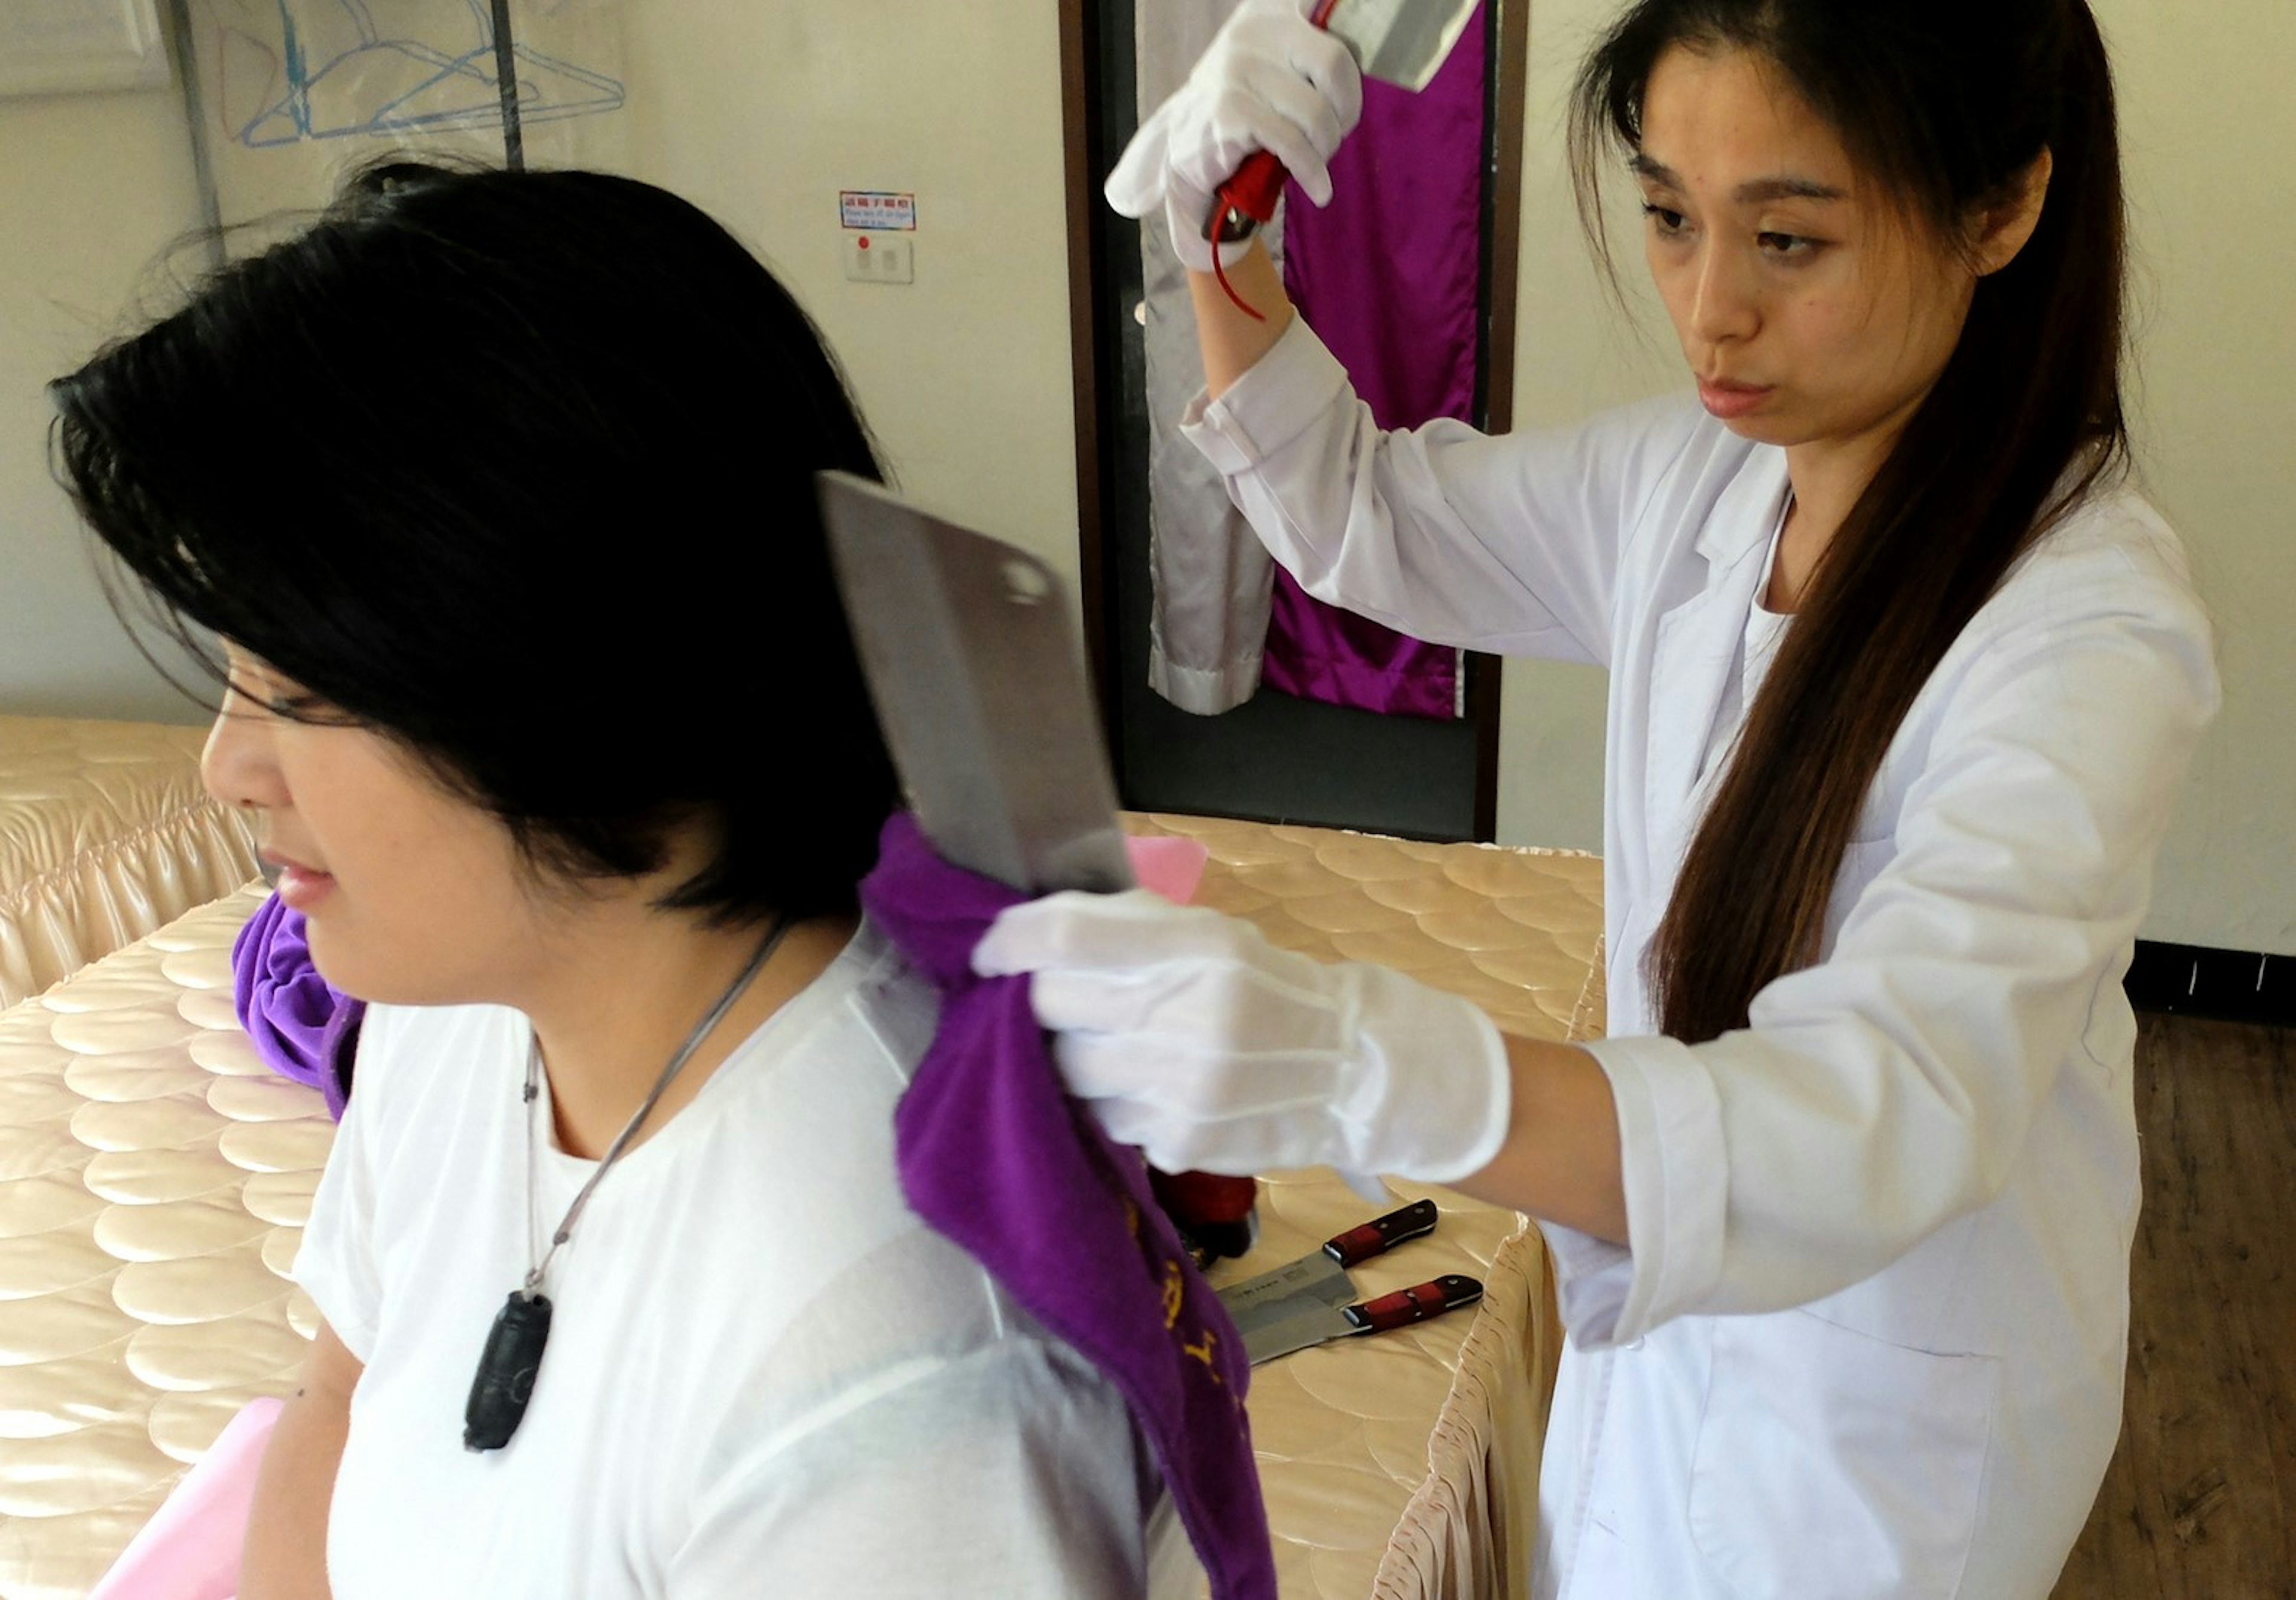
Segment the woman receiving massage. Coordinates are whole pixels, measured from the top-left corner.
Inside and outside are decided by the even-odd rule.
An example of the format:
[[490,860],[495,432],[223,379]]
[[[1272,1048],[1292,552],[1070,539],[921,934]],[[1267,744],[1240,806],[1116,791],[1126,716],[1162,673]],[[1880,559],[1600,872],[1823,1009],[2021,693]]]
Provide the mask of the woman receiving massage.
[[465,174],[402,162],[366,171],[309,231],[217,274],[183,309],[56,383],[62,470],[91,524],[188,643],[213,635],[223,702],[204,759],[211,791],[250,812],[326,979],[367,1002],[355,1094],[318,1190],[296,1271],[324,1319],[262,1466],[241,1579],[243,1600],[298,1596],[1125,1596],[1187,1592],[1193,1570],[1156,1468],[1119,1392],[905,1205],[894,1175],[892,1110],[936,1027],[936,996],[856,907],[896,791],[832,587],[813,487],[822,468],[878,476],[871,444],[813,327],[775,280],[718,225],[659,189],[591,173]]

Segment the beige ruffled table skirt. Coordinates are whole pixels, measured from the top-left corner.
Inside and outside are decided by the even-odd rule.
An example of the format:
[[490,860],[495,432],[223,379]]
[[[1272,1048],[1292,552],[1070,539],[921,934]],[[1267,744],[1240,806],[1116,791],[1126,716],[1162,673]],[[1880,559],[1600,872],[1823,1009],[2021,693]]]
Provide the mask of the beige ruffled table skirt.
[[[291,1266],[332,1130],[317,1093],[269,1073],[231,1015],[229,944],[262,893],[257,884],[197,910],[0,1013],[0,1600],[79,1600],[242,1404],[289,1390],[315,1322]],[[1258,1369],[1250,1404],[1285,1596],[1521,1596],[1527,1586],[1543,1420],[1558,1336],[1539,1237],[1514,1214],[1441,1191],[1398,1185],[1399,1197],[1433,1194],[1444,1213],[1436,1232],[1356,1271],[1366,1293],[1458,1270],[1485,1280],[1482,1304],[1420,1327],[1307,1351]],[[1554,1038],[1584,1036],[1599,1022],[1599,864],[1578,855],[1406,843],[1311,829],[1163,816],[1133,819],[1140,832],[1193,834],[1212,852],[1201,901],[1253,918],[1277,941],[1319,956],[1382,960],[1472,996],[1509,1028]],[[1372,1210],[1324,1171],[1270,1177],[1255,1252],[1215,1276],[1242,1276],[1303,1253]]]
[[245,822],[207,797],[197,773],[202,731],[160,725],[0,716],[0,1006],[14,1004],[248,881],[256,872],[251,833]]

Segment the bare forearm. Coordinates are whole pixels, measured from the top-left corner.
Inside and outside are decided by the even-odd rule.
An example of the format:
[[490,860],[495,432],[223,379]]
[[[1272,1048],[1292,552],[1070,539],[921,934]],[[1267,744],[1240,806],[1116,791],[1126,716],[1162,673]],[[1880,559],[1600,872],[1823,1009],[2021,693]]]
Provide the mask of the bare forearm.
[[350,1392],[358,1368],[324,1328],[301,1388],[284,1404],[258,1474],[242,1556],[239,1600],[328,1600],[330,1590],[326,1570],[327,1526],[334,1486],[348,1432]]
[[1238,296],[1265,318],[1255,319],[1234,302],[1211,273],[1190,273],[1191,294],[1209,394],[1218,398],[1273,347],[1296,314],[1284,293],[1281,279],[1264,246],[1255,239],[1245,257],[1225,274]]
[[1607,1078],[1592,1054],[1577,1047],[1506,1036],[1513,1093],[1509,1133],[1497,1156],[1483,1169],[1456,1186],[1464,1192],[1612,1243],[1626,1244],[1628,1234],[1616,1105]]

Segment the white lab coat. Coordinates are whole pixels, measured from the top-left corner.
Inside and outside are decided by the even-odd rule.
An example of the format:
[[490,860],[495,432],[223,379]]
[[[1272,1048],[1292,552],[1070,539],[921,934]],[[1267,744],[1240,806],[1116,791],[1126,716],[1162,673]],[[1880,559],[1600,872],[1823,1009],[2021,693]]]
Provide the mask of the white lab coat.
[[1312,593],[1425,638],[1486,650],[1595,661],[1611,669],[1604,866],[1611,1038],[1593,1046],[1619,1103],[1631,1251],[1550,1226],[1570,1341],[1545,1448],[1537,1594],[1574,1600],[2046,1596],[2087,1515],[2117,1438],[2126,1343],[2128,1264],[2140,1193],[2131,1084],[2135,1022],[2120,989],[2174,792],[2218,696],[2209,631],[2166,526],[2131,492],[2099,496],[2037,545],[1966,628],[1915,702],[1879,774],[1833,896],[1821,963],[1770,984],[1751,1005],[1751,1028],[1694,1047],[1655,1036],[1642,963],[1707,793],[1699,772],[1732,735],[1740,644],[1787,488],[1783,452],[1739,440],[1687,401],[1652,403],[1568,431],[1488,438],[1455,423],[1382,436],[1314,335],[1297,324],[1250,374],[1185,422],[1272,552]]

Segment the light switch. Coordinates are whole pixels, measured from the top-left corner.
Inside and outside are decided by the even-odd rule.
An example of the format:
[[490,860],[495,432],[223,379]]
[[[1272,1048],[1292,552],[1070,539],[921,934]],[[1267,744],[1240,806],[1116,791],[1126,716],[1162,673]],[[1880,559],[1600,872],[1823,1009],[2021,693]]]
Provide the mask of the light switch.
[[914,283],[914,240],[905,232],[872,230],[846,232],[844,246],[845,275],[851,281],[906,284]]

